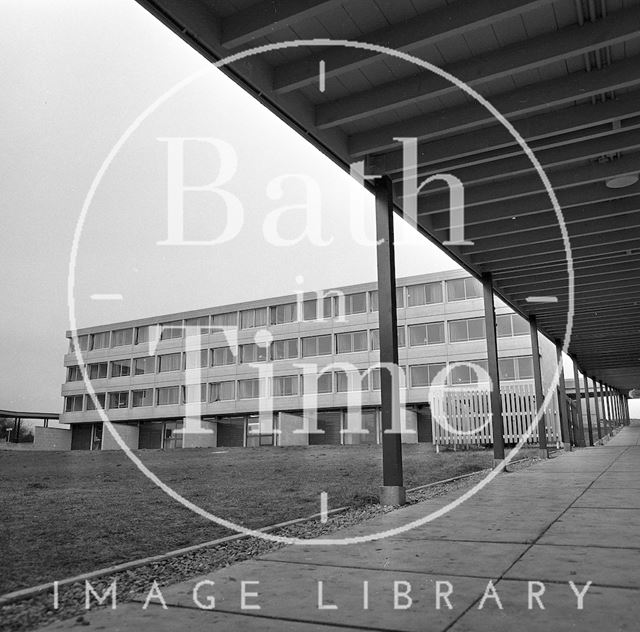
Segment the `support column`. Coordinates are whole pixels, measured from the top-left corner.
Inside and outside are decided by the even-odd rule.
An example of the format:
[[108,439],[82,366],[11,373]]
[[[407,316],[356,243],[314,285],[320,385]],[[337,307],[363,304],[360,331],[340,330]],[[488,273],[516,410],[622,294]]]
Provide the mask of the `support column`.
[[562,354],[562,346],[560,341],[556,340],[556,344],[557,360],[559,369],[558,400],[561,428],[562,439],[565,451],[571,451],[571,436],[569,426],[566,399],[566,390],[564,368]]
[[[375,192],[377,251],[378,300],[380,356],[381,368],[380,374],[381,390],[381,418],[383,457],[383,484],[380,495],[380,502],[384,505],[401,505],[405,503],[405,490],[403,483],[402,452],[400,426],[398,356],[394,238],[393,219],[394,221],[392,184],[390,178],[386,176],[376,179]],[[393,371],[384,369],[392,366]]]
[[625,397],[625,411],[627,423],[627,425],[630,425],[630,418],[629,399],[630,399],[628,395],[626,396]]
[[491,273],[485,273],[482,278],[484,298],[485,325],[488,361],[488,372],[491,383],[491,390],[490,395],[492,416],[493,448],[494,468],[498,461],[504,460],[505,453],[504,444],[504,431],[502,411],[502,402],[500,386],[498,356],[496,322],[492,278]]
[[537,322],[535,314],[529,317],[532,354],[532,359],[534,378],[536,401],[536,408],[539,414],[538,425],[539,447],[539,456],[544,459],[548,458],[545,415],[543,411],[543,402],[544,400],[542,380],[539,345],[538,338]]
[[597,383],[594,377],[592,377],[593,388],[594,392],[595,414],[596,414],[597,430],[598,439],[599,441],[602,437],[601,416],[599,408],[599,400],[598,396]]
[[588,378],[586,373],[587,372],[583,373],[584,385],[585,397],[586,411],[588,430],[589,445],[592,446],[594,445],[592,418],[590,406],[590,395],[589,391]]
[[582,408],[582,396],[581,391],[579,369],[575,357],[572,357],[573,365],[576,408],[578,426],[576,435],[576,439],[580,447],[584,447],[586,446],[583,421]]
[[608,385],[604,385],[605,387],[604,391],[605,393],[605,401],[607,413],[607,417],[610,426],[613,426],[613,422],[614,422],[611,405],[610,390]]
[[604,394],[604,390],[602,382],[599,382],[598,385],[601,408],[602,418],[604,429],[603,435],[606,435],[608,431],[608,421],[606,411]]

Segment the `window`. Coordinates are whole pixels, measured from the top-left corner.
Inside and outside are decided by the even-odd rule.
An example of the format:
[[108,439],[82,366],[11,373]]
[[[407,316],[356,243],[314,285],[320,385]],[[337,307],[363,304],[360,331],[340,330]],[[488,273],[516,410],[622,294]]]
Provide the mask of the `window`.
[[496,329],[498,337],[511,337],[513,334],[511,314],[505,314],[503,315],[496,315]]
[[407,306],[409,307],[425,305],[439,303],[443,303],[442,282],[433,282],[430,283],[407,286]]
[[65,412],[78,412],[83,410],[83,395],[74,395],[70,396],[65,396]]
[[238,398],[243,399],[260,398],[260,378],[253,378],[251,379],[238,380]]
[[410,366],[410,381],[411,387],[422,387],[431,385],[437,374],[447,367],[445,363],[434,363],[432,364]]
[[526,356],[522,357],[517,357],[517,370],[519,379],[531,379],[534,377],[533,370],[533,358],[530,356]]
[[209,367],[209,356],[208,358],[209,350],[207,349],[197,350],[187,351],[185,354],[185,365],[186,369],[193,369],[205,367]]
[[153,406],[153,389],[140,389],[138,390],[132,390],[132,407],[136,407]]
[[91,339],[91,350],[103,349],[109,347],[109,338],[110,332],[103,332],[99,333],[92,334]]
[[361,292],[348,295],[344,295],[344,297],[335,297],[335,313],[342,315],[340,311],[341,298],[344,300],[344,315],[346,315],[366,312],[366,292]]
[[212,323],[214,327],[222,328],[237,327],[237,312],[226,312],[228,313],[216,314],[212,315]]
[[[449,381],[451,385],[468,384],[475,384],[482,380],[484,376],[479,375],[477,368],[464,364],[460,364],[451,368],[449,376]],[[488,370],[488,365],[487,360],[470,360],[469,364],[477,365],[482,368],[486,373]]]
[[130,359],[126,359],[122,360],[115,360],[111,362],[111,372],[110,374],[112,378],[129,376],[131,373],[131,363]]
[[499,377],[501,381],[512,381],[517,379],[516,375],[515,360],[514,358],[502,358],[498,360],[499,372]]
[[223,381],[211,383],[210,400],[212,402],[235,399],[235,385],[234,381]]
[[111,347],[115,347],[122,346],[131,345],[133,340],[133,328],[126,328],[112,331],[111,336]]
[[179,404],[179,390],[180,390],[178,386],[171,386],[167,387],[161,387],[156,389],[157,397],[157,406],[166,405],[172,405]]
[[135,344],[143,344],[148,343],[156,339],[157,335],[157,325],[148,325],[136,328]]
[[[380,350],[379,339],[379,329],[372,329],[370,333],[371,333],[371,350]],[[404,326],[397,326],[397,332],[398,348],[406,347],[405,330]]]
[[102,379],[107,377],[107,368],[108,366],[106,362],[101,363],[88,364],[88,369],[89,377],[91,380],[98,379]]
[[262,308],[259,308],[244,310],[240,312],[241,320],[241,328],[244,329],[258,327],[263,327],[267,325],[267,306]]
[[160,340],[177,339],[182,337],[183,331],[183,325],[182,320],[176,320],[161,324],[161,331]]
[[272,394],[276,397],[281,396],[293,396],[298,394],[298,375],[292,376],[280,376],[274,377],[272,382],[273,386],[273,390]]
[[[381,390],[381,368],[374,368],[371,372],[371,377],[372,381],[371,386],[372,390]],[[399,383],[400,388],[406,389],[406,377],[403,370],[399,370],[398,373],[400,384]],[[384,370],[389,370],[387,369],[383,367]]]
[[320,394],[333,392],[333,377],[331,371],[323,373],[301,375],[300,386],[300,394],[305,393],[305,382],[313,386],[307,388],[307,392]]
[[449,321],[449,342],[456,342],[485,339],[485,322],[483,318],[475,318],[473,319],[468,319]]
[[529,323],[520,315],[514,313],[512,314],[504,314],[496,316],[497,334],[498,337],[507,337],[523,335],[529,335],[530,333]]
[[[373,312],[378,311],[378,290],[374,290],[369,293],[370,297],[370,311]],[[400,308],[404,307],[404,287],[396,287],[396,308]]]
[[185,327],[189,328],[186,335],[193,335],[194,333],[206,335],[210,333],[209,324],[209,316],[209,315],[191,318],[185,320]]
[[295,322],[297,319],[297,303],[289,303],[270,307],[271,315],[271,324],[274,325]]
[[337,353],[347,353],[367,350],[367,331],[358,331],[354,332],[342,333],[336,335],[336,347]]
[[164,372],[177,371],[181,370],[181,353],[173,353],[169,354],[159,355],[159,372]]
[[272,360],[278,360],[296,358],[298,357],[298,341],[296,337],[295,339],[277,340],[272,343]]
[[240,357],[240,363],[262,362],[267,360],[267,349],[254,343],[239,345]]
[[[88,350],[89,346],[89,335],[81,335],[77,336],[78,342],[78,346],[79,350],[84,351]],[[70,346],[69,348],[70,352],[74,352],[73,339],[70,339]]]
[[140,375],[154,373],[155,371],[155,357],[151,356],[146,357],[138,358],[134,358],[134,375]]
[[[95,395],[98,402],[100,408],[104,410],[105,406],[105,402],[106,394],[104,393],[96,393]],[[93,400],[88,393],[86,396],[86,410],[96,410]]]
[[368,375],[365,371],[362,374],[358,371],[351,371],[347,372],[339,370],[335,372],[336,380],[336,392],[361,391],[365,391],[369,389],[368,382]]
[[447,301],[456,301],[482,297],[483,293],[482,283],[476,279],[471,277],[466,277],[468,278],[451,280],[446,281],[447,291]]
[[212,366],[220,366],[234,364],[236,360],[233,352],[231,348],[227,346],[212,349]]
[[410,346],[421,346],[431,344],[441,344],[445,342],[444,335],[444,322],[435,322],[409,326],[409,336]]
[[316,298],[303,301],[303,318],[305,321],[316,320],[321,320],[324,318],[330,318],[332,314],[331,309],[331,297],[321,297]]
[[314,336],[302,338],[302,353],[303,357],[326,355],[330,355],[332,351],[331,334],[326,334],[328,335]]
[[183,388],[183,398],[185,403],[205,402],[207,394],[207,386],[204,382],[200,384],[195,384],[185,385]]
[[76,366],[69,366],[67,369],[67,382],[81,381],[83,379],[81,370],[79,366],[75,365]]
[[109,409],[119,409],[128,407],[128,391],[121,391],[109,393]]

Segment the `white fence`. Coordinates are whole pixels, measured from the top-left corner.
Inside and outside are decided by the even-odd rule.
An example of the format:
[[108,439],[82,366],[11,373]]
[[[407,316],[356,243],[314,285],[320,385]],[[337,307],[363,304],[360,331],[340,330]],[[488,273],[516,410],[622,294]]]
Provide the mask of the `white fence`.
[[[480,385],[472,387],[450,387],[432,388],[430,399],[432,419],[433,442],[437,446],[446,446],[456,448],[468,448],[491,444],[493,440],[490,394],[488,387]],[[535,389],[532,381],[521,381],[501,385],[501,394],[505,443],[517,443],[533,423],[533,429],[526,443],[533,444],[538,443],[538,430],[535,422],[536,404]],[[561,433],[557,394],[554,390],[552,399],[545,412],[547,443],[559,446],[561,439]]]

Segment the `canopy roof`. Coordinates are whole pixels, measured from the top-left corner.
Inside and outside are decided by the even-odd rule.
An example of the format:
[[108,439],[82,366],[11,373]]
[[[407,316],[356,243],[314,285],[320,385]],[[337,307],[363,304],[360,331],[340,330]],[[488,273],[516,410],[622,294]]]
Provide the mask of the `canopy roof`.
[[[484,96],[511,122],[535,152],[558,196],[569,237],[575,275],[575,314],[569,349],[586,373],[622,390],[640,387],[640,184],[636,181],[640,166],[640,0],[189,0],[137,0],[212,62],[259,45],[303,39],[326,38],[373,43],[417,56],[460,78]],[[567,259],[559,222],[541,178],[509,132],[483,107],[458,88],[426,69],[387,54],[341,46],[299,46],[265,52],[227,65],[223,70],[343,167],[364,159],[367,173],[392,177],[398,209],[402,211],[402,149],[396,137],[417,137],[419,181],[435,173],[452,173],[465,184],[464,236],[473,246],[442,246],[473,273],[491,272],[497,293],[525,315],[536,313],[539,328],[551,339],[563,339],[567,328],[568,294]],[[417,217],[422,230],[440,244],[450,238],[448,190],[437,181],[420,192]],[[531,303],[527,297],[556,297],[557,302]]]

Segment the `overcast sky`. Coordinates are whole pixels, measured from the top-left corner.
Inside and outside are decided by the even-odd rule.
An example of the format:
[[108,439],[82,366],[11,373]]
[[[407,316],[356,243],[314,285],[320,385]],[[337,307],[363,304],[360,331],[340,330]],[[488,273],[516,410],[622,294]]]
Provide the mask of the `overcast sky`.
[[[375,248],[356,242],[350,228],[349,195],[358,188],[351,178],[215,69],[176,94],[147,118],[125,143],[103,178],[86,218],[75,263],[76,279],[75,306],[79,327],[263,297],[375,280]],[[207,62],[132,0],[4,0],[0,34],[0,75],[4,84],[0,94],[0,130],[4,151],[0,166],[3,226],[0,236],[3,288],[0,353],[0,408],[61,411],[60,386],[65,376],[62,365],[70,319],[66,296],[72,238],[86,194],[103,160],[138,115],[180,81],[207,66]],[[167,236],[167,144],[165,137],[216,138],[233,146],[239,164],[225,188],[240,200],[245,217],[239,234],[227,243],[211,246],[158,246]],[[277,208],[303,202],[305,189],[300,178],[287,177],[278,191],[277,178],[299,173],[316,181],[321,195],[321,236],[331,244],[321,247],[304,240],[295,246],[277,247],[268,243],[263,234],[265,223]],[[219,200],[207,193],[186,195],[185,239],[209,239],[222,233],[224,213]],[[397,251],[397,275],[402,276],[454,268],[453,262],[424,240],[413,240]],[[214,180],[220,166],[216,149],[203,143],[189,143],[185,149],[185,176],[189,184],[200,185]],[[367,234],[373,237],[373,198],[366,195]],[[302,227],[289,216],[283,238],[294,238]],[[122,293],[122,301],[94,301],[90,295]],[[400,239],[410,234],[397,223]]]

